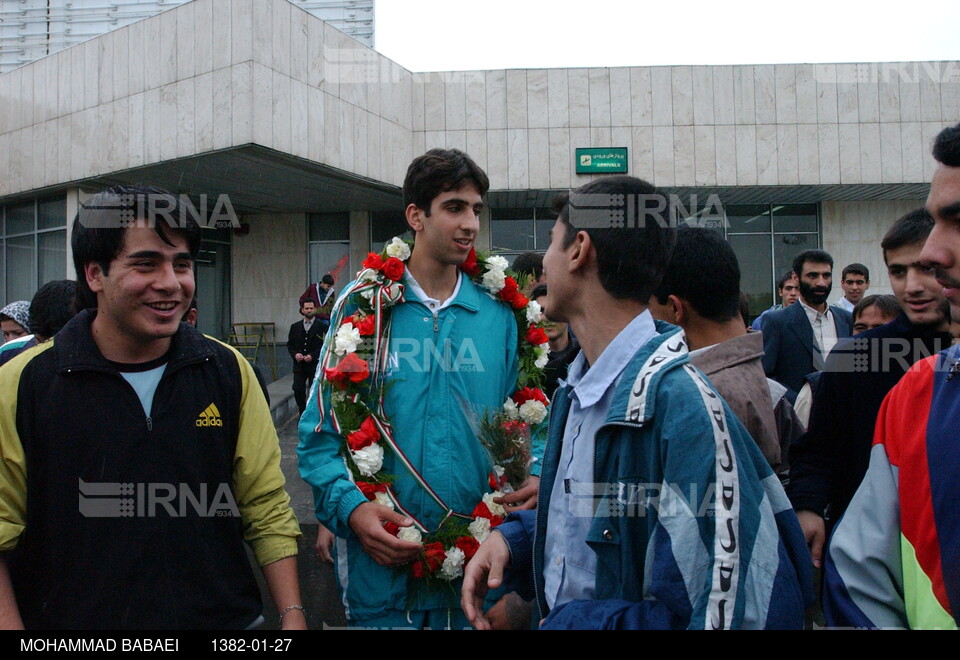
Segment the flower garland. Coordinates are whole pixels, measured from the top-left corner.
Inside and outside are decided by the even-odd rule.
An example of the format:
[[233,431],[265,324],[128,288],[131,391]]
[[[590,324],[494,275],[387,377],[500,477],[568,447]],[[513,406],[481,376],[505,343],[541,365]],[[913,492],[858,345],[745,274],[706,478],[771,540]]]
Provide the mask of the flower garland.
[[[404,286],[400,284],[411,252],[409,244],[394,237],[381,253],[369,253],[353,285],[338,300],[334,313],[336,329],[332,348],[325,348],[321,361],[323,385],[330,388],[330,415],[334,427],[344,438],[342,452],[357,486],[368,500],[400,512],[414,521],[413,526],[401,528],[391,523],[384,527],[400,539],[422,544],[420,557],[408,565],[409,574],[430,584],[444,584],[463,575],[463,568],[489,534],[507,516],[504,507],[493,500],[502,496],[506,478],[498,465],[489,476],[490,489],[469,515],[453,512],[430,487],[397,445],[383,407],[386,368],[389,348],[391,308],[404,301]],[[519,364],[517,390],[493,417],[501,423],[540,425],[547,416],[548,399],[538,387],[549,352],[548,339],[541,325],[542,311],[538,303],[521,294],[517,281],[507,274],[507,262],[502,256],[485,256],[472,249],[460,269],[492,296],[510,307],[517,323]],[[401,464],[446,514],[437,530],[428,529],[399,502],[391,487],[394,477],[383,472],[384,451],[393,451]],[[342,317],[347,300],[358,307],[350,316]],[[325,414],[323,397],[318,397],[321,424]]]

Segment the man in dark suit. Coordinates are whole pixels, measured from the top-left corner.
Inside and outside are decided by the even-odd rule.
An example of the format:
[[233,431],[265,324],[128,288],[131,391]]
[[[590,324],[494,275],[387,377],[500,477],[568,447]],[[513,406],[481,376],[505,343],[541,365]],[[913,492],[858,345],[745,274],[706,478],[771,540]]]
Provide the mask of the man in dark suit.
[[832,288],[833,258],[824,250],[807,250],[794,257],[793,268],[799,279],[800,293],[799,303],[766,315],[763,327],[764,351],[763,364],[766,375],[788,388],[787,397],[793,404],[807,374],[823,369],[825,359],[839,339],[851,336],[852,320],[850,312],[833,306],[828,306],[826,302]]
[[315,318],[316,308],[315,304],[308,300],[301,304],[300,313],[304,317],[302,321],[298,321],[291,325],[288,337],[287,347],[293,361],[293,390],[299,411],[302,415],[306,405],[306,393],[312,384],[319,356],[327,326],[322,320]]

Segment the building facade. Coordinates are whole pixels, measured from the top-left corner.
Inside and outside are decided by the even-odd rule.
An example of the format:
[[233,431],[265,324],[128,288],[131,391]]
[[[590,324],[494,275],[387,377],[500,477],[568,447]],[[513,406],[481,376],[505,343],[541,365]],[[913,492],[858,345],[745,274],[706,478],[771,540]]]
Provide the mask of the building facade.
[[306,284],[333,270],[342,286],[369,251],[404,229],[400,189],[409,160],[432,147],[457,147],[470,153],[490,176],[491,186],[478,245],[513,252],[546,249],[552,197],[602,174],[577,173],[577,148],[625,149],[626,172],[649,180],[677,198],[683,216],[724,219],[715,226],[734,244],[744,272],[743,286],[755,314],[773,302],[773,283],[797,251],[820,246],[833,253],[838,269],[855,260],[871,267],[874,291],[889,291],[878,240],[896,217],[923,204],[934,166],[928,147],[939,130],[960,120],[960,62],[645,67],[413,73],[286,0],[194,0],[0,75],[0,264],[0,301],[28,298],[41,282],[73,273],[67,249],[70,223],[83,196],[110,183],[150,182],[198,201],[227,195],[242,227],[209,229],[197,267],[204,329],[223,335],[233,322],[274,320],[280,328],[297,318],[296,300]]

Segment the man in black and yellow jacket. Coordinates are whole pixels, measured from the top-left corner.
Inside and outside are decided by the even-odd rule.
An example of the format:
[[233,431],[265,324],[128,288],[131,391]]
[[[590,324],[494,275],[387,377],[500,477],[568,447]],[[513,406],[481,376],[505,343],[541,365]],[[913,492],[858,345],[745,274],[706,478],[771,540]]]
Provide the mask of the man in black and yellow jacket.
[[236,351],[179,322],[194,294],[193,259],[199,246],[199,227],[175,208],[150,199],[170,194],[152,188],[114,188],[84,203],[73,229],[72,244],[82,298],[97,305],[74,318],[53,340],[11,360],[0,372],[0,626],[38,628],[243,629],[262,622],[259,592],[245,553],[244,540],[251,545],[286,628],[305,627],[296,571],[298,526],[284,488],[278,441],[266,403],[250,366]]

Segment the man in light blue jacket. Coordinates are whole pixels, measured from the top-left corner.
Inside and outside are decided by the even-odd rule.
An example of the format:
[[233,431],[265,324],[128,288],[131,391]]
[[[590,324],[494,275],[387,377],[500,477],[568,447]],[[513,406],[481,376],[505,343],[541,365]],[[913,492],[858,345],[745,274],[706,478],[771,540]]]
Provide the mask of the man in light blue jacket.
[[[403,280],[405,302],[392,307],[389,357],[384,404],[397,443],[426,483],[454,511],[469,515],[487,491],[490,465],[471,425],[471,411],[479,419],[486,410],[498,410],[515,389],[518,369],[518,336],[513,311],[459,271],[477,238],[482,198],[489,186],[487,176],[467,155],[456,150],[433,150],[411,163],[403,188],[407,220],[416,237]],[[400,539],[384,530],[385,523],[408,527],[412,520],[375,501],[369,501],[351,477],[340,453],[344,438],[335,431],[330,417],[320,420],[317,396],[323,396],[328,411],[330,390],[317,377],[300,424],[300,475],[313,487],[317,518],[338,537],[335,547],[336,571],[350,626],[363,627],[460,628],[468,625],[458,607],[459,580],[442,589],[428,588],[423,581],[408,577],[405,565],[420,556],[422,545]],[[440,525],[444,512],[392,451],[386,453],[382,470],[393,478],[393,491],[404,507],[431,531]],[[528,486],[510,497],[515,509],[534,506],[538,479],[532,476]],[[329,351],[340,319],[353,311],[349,300],[335,313],[324,349]]]
[[[475,627],[488,628],[480,596],[501,584],[506,567],[513,587],[525,597],[536,596],[542,628],[653,629],[802,628],[804,607],[812,601],[812,571],[799,524],[779,482],[752,439],[704,375],[689,363],[687,344],[679,328],[653,320],[645,306],[668,264],[675,233],[645,205],[660,195],[649,183],[630,177],[605,177],[575,191],[560,212],[543,265],[548,287],[545,311],[550,318],[568,321],[583,346],[552,404],[549,438],[544,456],[539,511],[513,514],[488,537],[466,569],[461,605]],[[623,212],[606,213],[607,226],[598,226],[600,205]]]

